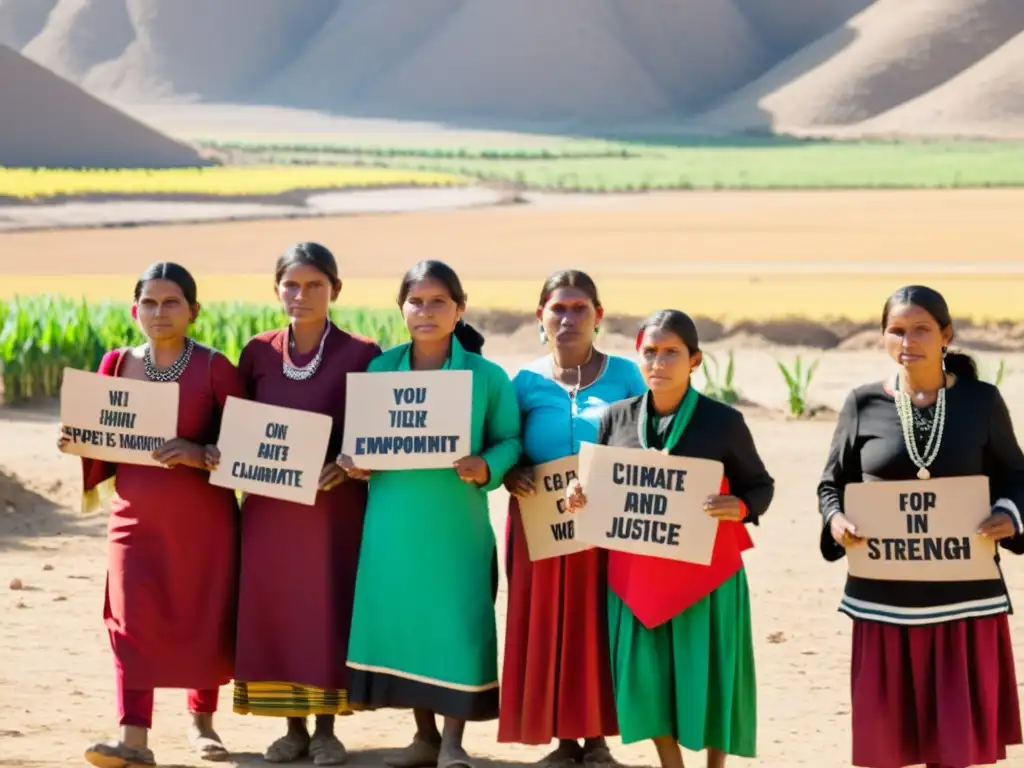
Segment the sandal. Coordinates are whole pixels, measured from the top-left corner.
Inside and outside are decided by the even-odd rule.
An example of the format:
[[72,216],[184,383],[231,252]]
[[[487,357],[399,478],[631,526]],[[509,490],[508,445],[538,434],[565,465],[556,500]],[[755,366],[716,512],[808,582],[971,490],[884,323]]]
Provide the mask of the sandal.
[[230,756],[228,751],[217,734],[213,732],[210,736],[200,735],[190,735],[190,743],[197,756],[201,759],[213,762],[220,762],[227,761]]
[[140,748],[134,748],[117,741],[97,743],[91,746],[85,752],[85,760],[98,768],[132,768],[136,766],[155,766],[156,762],[152,751],[148,747]]
[[394,755],[384,758],[384,763],[392,768],[430,768],[437,765],[440,755],[440,745],[433,744],[414,736],[412,743]]
[[347,759],[346,749],[339,739],[334,734],[324,735],[314,734],[309,745],[309,754],[313,759],[314,764],[323,766],[344,764]]
[[440,755],[437,764],[437,768],[476,768],[474,764],[470,761],[468,754],[464,757],[458,756],[450,756]]
[[307,739],[303,740],[295,734],[289,733],[270,744],[263,756],[267,762],[276,763],[285,763],[294,762],[308,756],[311,742]]

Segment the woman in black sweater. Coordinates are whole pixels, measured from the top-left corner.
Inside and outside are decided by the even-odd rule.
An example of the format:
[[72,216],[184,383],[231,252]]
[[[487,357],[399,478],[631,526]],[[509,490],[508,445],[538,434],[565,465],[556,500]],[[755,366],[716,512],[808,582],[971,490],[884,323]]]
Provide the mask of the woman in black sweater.
[[[1006,747],[1022,741],[1013,652],[1007,616],[1011,605],[1002,579],[954,582],[878,580],[849,576],[839,610],[853,619],[852,690],[853,765],[869,768],[892,768],[923,764],[935,768],[956,768],[993,763],[1006,758]],[[1024,552],[1024,461],[1004,400],[996,387],[980,381],[972,358],[948,351],[954,336],[950,314],[943,296],[926,286],[907,286],[891,296],[883,309],[882,328],[886,349],[900,370],[886,381],[861,386],[849,394],[841,412],[817,495],[823,524],[820,545],[825,560],[835,561],[866,541],[843,513],[844,489],[852,483],[982,475],[989,478],[992,512],[979,531],[1016,555]]]
[[[697,393],[690,382],[691,372],[700,366],[702,357],[694,321],[678,310],[662,310],[644,321],[637,338],[638,363],[649,392],[610,405],[602,417],[596,443],[622,448],[662,451],[677,456],[722,461],[725,476],[718,492],[705,501],[704,512],[719,521],[710,564],[705,565],[612,550],[607,552],[609,640],[613,688],[622,742],[653,740],[663,768],[684,768],[680,746],[691,751],[707,751],[708,768],[725,768],[727,756],[756,757],[757,697],[749,592],[742,554],[754,545],[746,525],[757,525],[774,497],[774,482],[761,460],[741,412]],[[585,491],[577,480],[567,494],[568,509],[575,511],[587,505]]]

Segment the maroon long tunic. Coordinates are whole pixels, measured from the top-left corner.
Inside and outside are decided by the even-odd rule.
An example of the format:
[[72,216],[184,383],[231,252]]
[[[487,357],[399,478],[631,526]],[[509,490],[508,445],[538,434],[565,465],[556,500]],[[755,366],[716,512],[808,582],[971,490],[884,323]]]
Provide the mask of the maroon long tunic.
[[[356,574],[366,502],[366,483],[346,481],[327,492],[318,492],[314,507],[249,494],[242,505],[242,552],[235,679],[244,682],[286,682],[332,690],[347,689],[346,660]],[[334,418],[325,463],[335,459],[341,448],[346,398],[346,379],[348,372],[363,372],[381,350],[375,342],[348,334],[332,325],[318,370],[310,380],[292,381],[283,375],[283,355],[287,329],[266,332],[253,338],[243,350],[239,366],[250,400],[325,414]],[[292,357],[295,365],[306,365],[312,355]]]
[[[89,491],[108,478],[115,477],[116,489],[108,526],[108,567],[104,617],[115,659],[127,691],[160,688],[216,689],[232,678],[237,575],[237,506],[234,491],[209,485],[208,472],[183,466],[171,468],[106,463],[87,459],[83,460],[84,488]],[[177,436],[201,444],[216,444],[225,398],[243,394],[237,370],[223,355],[198,345],[180,378]],[[113,376],[120,375],[122,350],[115,350],[105,355],[98,372]]]

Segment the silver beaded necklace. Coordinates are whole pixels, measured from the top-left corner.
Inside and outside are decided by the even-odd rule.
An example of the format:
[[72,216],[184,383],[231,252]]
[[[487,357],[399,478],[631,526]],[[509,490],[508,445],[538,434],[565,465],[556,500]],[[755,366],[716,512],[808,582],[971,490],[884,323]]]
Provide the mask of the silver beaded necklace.
[[326,339],[332,324],[328,322],[321,338],[317,353],[311,361],[304,366],[299,367],[291,363],[287,351],[287,346],[291,341],[291,327],[287,332],[285,355],[282,363],[284,377],[294,381],[304,381],[310,379],[317,371],[321,363]]
[[144,349],[143,360],[145,373],[148,379],[159,382],[174,382],[182,375],[189,362],[195,346],[195,342],[191,338],[187,338],[182,352],[170,367],[161,369],[156,367],[153,359],[151,346],[147,343]]
[[[945,383],[937,393],[934,416],[929,425],[922,418],[915,423],[916,410],[912,404],[910,394],[900,390],[898,375],[894,384],[895,405],[901,424],[904,440],[909,457],[918,468],[917,477],[922,480],[928,480],[931,476],[929,468],[937,457],[941,446],[946,417],[946,390]],[[915,430],[927,434],[927,438],[923,452],[918,447]]]

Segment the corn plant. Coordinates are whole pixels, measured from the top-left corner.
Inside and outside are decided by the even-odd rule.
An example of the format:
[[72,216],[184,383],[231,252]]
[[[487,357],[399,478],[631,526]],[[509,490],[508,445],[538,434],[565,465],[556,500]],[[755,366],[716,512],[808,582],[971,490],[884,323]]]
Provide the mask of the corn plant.
[[[0,301],[0,370],[4,403],[13,403],[37,397],[51,397],[59,394],[62,370],[66,367],[95,371],[104,353],[110,349],[142,343],[142,335],[133,321],[127,304],[111,302],[90,303],[59,296],[45,295],[17,298],[10,302]],[[278,307],[236,303],[206,303],[189,333],[196,341],[219,350],[236,364],[245,345],[256,333],[285,326],[286,319]],[[408,339],[404,323],[397,310],[333,309],[332,318],[338,326],[358,335],[374,339],[385,349]]]
[[791,368],[780,361],[776,360],[777,365],[785,380],[788,391],[788,401],[789,411],[792,416],[799,417],[810,415],[810,409],[808,397],[808,391],[814,375],[820,360],[816,360],[804,369],[801,357],[797,356]]
[[995,387],[1000,387],[1010,373],[1012,373],[1012,369],[1007,366],[1005,359],[1001,358],[995,371],[991,375],[986,377]]
[[730,350],[723,378],[719,379],[719,367],[717,359],[709,353],[704,353],[704,362],[702,366],[706,381],[704,394],[727,405],[733,405],[739,402],[741,396],[733,384],[735,371],[734,351]]

